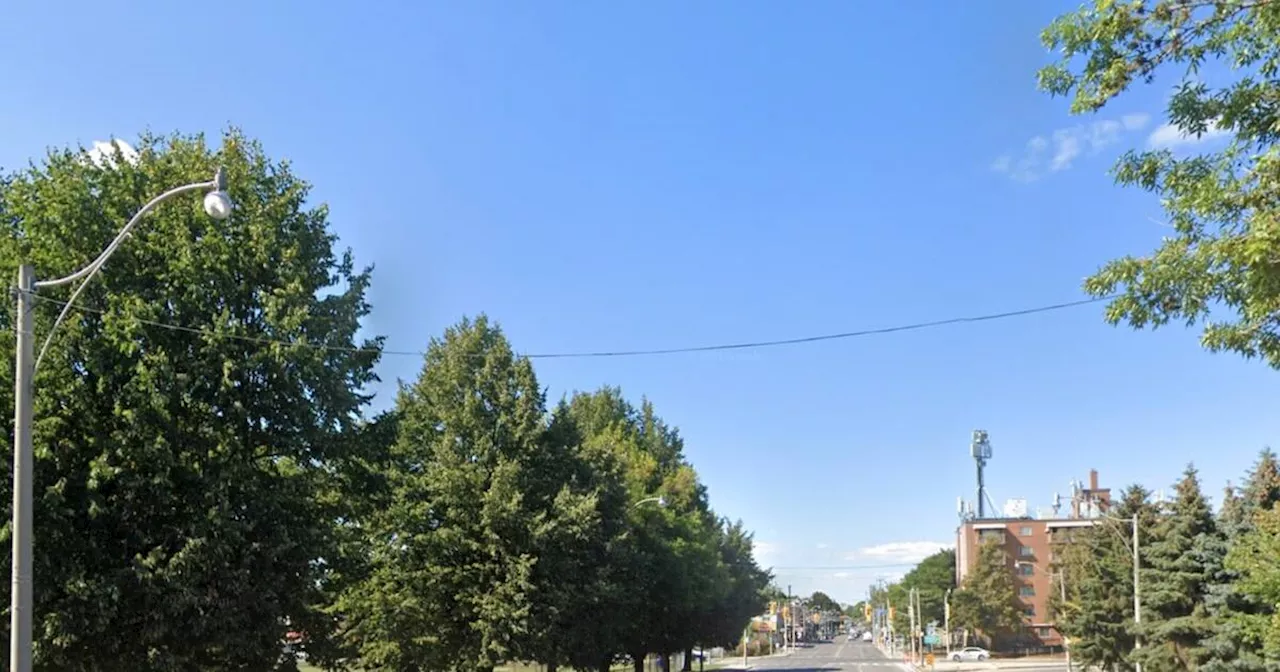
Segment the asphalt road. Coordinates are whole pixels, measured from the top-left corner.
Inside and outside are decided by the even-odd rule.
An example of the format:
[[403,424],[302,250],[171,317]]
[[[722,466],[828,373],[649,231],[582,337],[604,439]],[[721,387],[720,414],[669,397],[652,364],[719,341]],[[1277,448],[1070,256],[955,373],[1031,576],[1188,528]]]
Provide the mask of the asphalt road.
[[[749,659],[749,672],[902,672],[908,668],[898,661],[888,659],[870,643],[850,642],[843,636],[834,642],[817,644],[798,648],[791,654]],[[741,660],[724,665],[721,670],[742,670]]]
[[[750,659],[747,671],[752,672],[910,672],[912,668],[902,663],[901,658],[889,659],[871,644],[858,641],[848,641],[844,636],[833,642],[801,647],[789,654]],[[951,662],[938,655],[933,672],[1068,672],[1062,661],[1036,661],[1016,660]],[[743,671],[742,661],[737,659],[716,667],[720,672]]]

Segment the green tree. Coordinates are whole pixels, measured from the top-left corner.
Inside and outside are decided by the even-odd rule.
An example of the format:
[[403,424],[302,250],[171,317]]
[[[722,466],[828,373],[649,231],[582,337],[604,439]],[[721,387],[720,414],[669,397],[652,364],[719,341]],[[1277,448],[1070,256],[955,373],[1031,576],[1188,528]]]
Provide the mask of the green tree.
[[[638,409],[627,402],[617,388],[605,388],[594,393],[577,393],[559,406],[555,417],[579,437],[580,442],[607,452],[600,457],[619,466],[629,502],[622,517],[627,523],[610,542],[608,570],[596,584],[600,601],[591,613],[589,660],[612,659],[613,653],[626,653],[640,670],[647,654],[686,651],[704,639],[718,639],[726,626],[721,617],[736,598],[734,564],[740,563],[743,539],[729,543],[722,535],[721,522],[710,512],[705,489],[683,455],[683,442],[676,430],[665,423],[647,400]],[[665,505],[638,505],[661,492]],[[736,635],[745,623],[733,615],[729,620]]]
[[1177,496],[1152,531],[1152,540],[1143,559],[1141,592],[1143,616],[1140,631],[1142,646],[1134,652],[1134,660],[1142,662],[1144,670],[1154,672],[1196,669],[1208,655],[1202,643],[1214,630],[1206,602],[1206,593],[1224,560],[1225,546],[1220,544],[1213,515],[1201,491],[1196,470],[1189,466],[1175,488]]
[[815,591],[806,601],[806,606],[811,610],[823,612],[839,612],[840,608],[838,603],[825,593],[820,591]]
[[[1280,502],[1269,509],[1255,513],[1253,529],[1238,540],[1228,554],[1226,565],[1238,575],[1238,590],[1264,604],[1280,604]],[[1272,668],[1280,666],[1280,613],[1239,613],[1236,618],[1245,642],[1255,646],[1260,658]]]
[[1023,619],[1017,600],[1017,588],[1003,544],[992,540],[981,543],[976,561],[957,594],[962,594],[958,599],[962,615],[957,624],[961,627],[972,628],[995,640],[1015,634],[1021,630]]
[[[117,154],[114,165],[94,164],[80,148],[52,151],[42,163],[0,179],[0,270],[12,278],[20,263],[32,263],[41,279],[66,275],[92,260],[149,198],[178,185],[208,180],[218,165],[226,167],[236,208],[227,221],[209,221],[197,196],[174,198],[151,213],[87,288],[54,338],[35,379],[36,667],[59,670],[194,670],[271,669],[279,662],[282,636],[293,627],[323,639],[326,620],[320,612],[333,576],[320,560],[339,556],[335,506],[317,499],[316,492],[337,492],[370,382],[381,342],[357,339],[370,276],[336,248],[324,206],[307,206],[309,185],[234,130],[211,148],[202,136],[142,137],[136,163]],[[67,290],[41,290],[35,313],[37,338],[47,335]],[[0,348],[14,351],[12,309],[4,309]],[[12,368],[4,367],[0,404],[12,407]],[[3,433],[12,436],[11,419],[4,419]]]
[[[1107,320],[1140,328],[1161,326],[1171,321],[1205,322],[1201,341],[1208,349],[1262,358],[1273,367],[1280,367],[1280,292],[1280,225],[1275,204],[1280,196],[1280,157],[1274,145],[1280,128],[1280,107],[1272,102],[1280,96],[1280,4],[1267,1],[1184,2],[1177,0],[1096,0],[1076,12],[1058,18],[1042,34],[1045,46],[1058,52],[1060,61],[1039,71],[1039,86],[1053,95],[1070,96],[1072,113],[1094,113],[1139,80],[1150,83],[1167,74],[1186,77],[1168,101],[1168,119],[1181,133],[1196,136],[1212,131],[1228,133],[1232,143],[1221,151],[1181,157],[1167,150],[1130,152],[1120,159],[1114,171],[1118,182],[1158,195],[1173,230],[1152,255],[1114,259],[1085,281],[1086,292],[1099,297],[1120,294],[1107,306]],[[1194,77],[1200,69],[1225,66],[1216,87]]]
[[372,567],[367,579],[348,590],[339,606],[348,626],[346,633],[368,668],[404,671],[425,669],[483,671],[522,653],[537,624],[530,597],[536,593],[536,552],[542,549],[538,528],[549,508],[542,485],[541,453],[545,445],[542,394],[528,360],[516,358],[502,332],[484,317],[459,323],[430,343],[418,381],[402,389],[397,403],[399,430],[387,474],[391,495],[389,505],[370,521],[367,545]]
[[1130,523],[1122,521],[1138,517],[1141,551],[1146,545],[1157,519],[1157,512],[1150,500],[1150,492],[1140,485],[1127,487],[1106,518],[1093,527],[1073,530],[1070,539],[1056,550],[1055,570],[1065,577],[1067,601],[1053,600],[1055,628],[1072,640],[1071,653],[1075,661],[1103,669],[1131,669],[1130,654],[1134,647],[1133,626],[1133,566]]
[[[1214,619],[1214,633],[1204,641],[1210,655],[1201,668],[1208,672],[1248,672],[1266,670],[1268,662],[1263,656],[1262,626],[1274,611],[1273,602],[1245,592],[1231,563],[1226,563],[1215,578],[1206,600]],[[1269,449],[1264,449],[1247,477],[1243,488],[1227,488],[1218,517],[1218,526],[1223,534],[1223,547],[1228,548],[1236,547],[1254,532],[1256,515],[1270,510],[1280,499],[1280,473],[1275,454]]]
[[956,564],[955,550],[945,549],[925,558],[903,577],[899,584],[908,589],[918,590],[921,618],[924,624],[935,621],[941,624],[945,617],[945,602],[947,591],[955,588]]
[[[770,574],[757,565],[752,552],[752,536],[740,521],[733,522],[722,520],[716,534],[721,563],[725,570],[726,579],[716,600],[709,604],[703,615],[698,633],[699,643],[705,646],[728,646],[735,643],[752,618],[763,613],[768,603]],[[685,656],[685,666],[691,666],[691,656]]]

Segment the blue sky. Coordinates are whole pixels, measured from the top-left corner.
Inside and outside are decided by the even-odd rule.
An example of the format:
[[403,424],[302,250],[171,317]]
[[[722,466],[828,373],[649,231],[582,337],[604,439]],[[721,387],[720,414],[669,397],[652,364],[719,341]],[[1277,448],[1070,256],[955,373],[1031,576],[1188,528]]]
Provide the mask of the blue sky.
[[[1114,187],[1105,172],[1120,151],[1158,141],[1167,86],[1142,89],[1091,118],[1068,118],[1065,103],[1036,92],[1033,72],[1047,58],[1037,40],[1043,25],[1076,2],[891,3],[641,2],[305,3],[19,3],[5,16],[10,53],[24,54],[23,65],[6,72],[0,119],[0,166],[18,167],[48,147],[154,131],[212,132],[237,124],[315,184],[314,197],[331,205],[333,226],[362,262],[376,263],[371,331],[388,335],[391,350],[417,350],[462,315],[484,311],[501,322],[517,348],[529,353],[668,347],[803,336],[1018,309],[1079,299],[1081,279],[1109,257],[1148,251],[1165,234],[1154,198]],[[546,360],[536,370],[553,395],[615,383],[635,399],[646,394],[680,430],[717,509],[756,530],[759,557],[799,593],[822,589],[843,601],[857,600],[870,582],[954,538],[956,498],[973,493],[970,430],[989,430],[995,453],[987,476],[994,500],[1025,496],[1035,508],[1096,467],[1105,485],[1167,486],[1193,460],[1214,495],[1274,439],[1274,374],[1261,364],[1201,352],[1194,330],[1138,333],[1106,326],[1097,305],[1030,317],[783,348],[626,359]],[[418,358],[388,356],[382,365],[384,405],[396,379],[416,376]]]

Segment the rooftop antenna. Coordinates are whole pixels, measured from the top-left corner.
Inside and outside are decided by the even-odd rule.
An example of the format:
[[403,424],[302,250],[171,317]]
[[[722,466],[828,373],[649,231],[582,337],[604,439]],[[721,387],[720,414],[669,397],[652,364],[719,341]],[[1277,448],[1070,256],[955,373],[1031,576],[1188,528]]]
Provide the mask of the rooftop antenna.
[[984,477],[984,469],[992,454],[992,450],[988,438],[988,433],[984,430],[974,430],[972,434],[971,449],[971,454],[977,465],[977,518],[981,519],[985,518],[985,507],[987,499]]
[[1061,508],[1062,501],[1060,493],[1055,492],[1053,496],[1053,501],[1052,508],[1055,517],[1057,517]]

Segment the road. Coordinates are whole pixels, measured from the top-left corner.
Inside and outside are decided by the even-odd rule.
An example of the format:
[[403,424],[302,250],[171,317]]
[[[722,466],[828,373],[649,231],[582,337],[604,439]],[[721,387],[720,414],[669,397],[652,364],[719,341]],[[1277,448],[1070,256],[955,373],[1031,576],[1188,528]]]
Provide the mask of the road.
[[[842,637],[833,642],[799,647],[794,653],[750,659],[747,671],[752,672],[909,672],[912,668],[902,663],[901,658],[889,659],[870,643],[851,642]],[[1067,672],[1066,666],[1059,661],[1033,661],[1019,660],[950,662],[939,656],[933,672],[983,672],[991,670],[1002,672]],[[743,670],[741,659],[726,662],[716,668],[726,672]]]
[[[890,660],[871,644],[859,642],[848,642],[844,636],[834,642],[803,646],[789,654],[749,659],[749,672],[903,672],[909,669],[898,660]],[[742,661],[726,662],[721,670],[742,670]]]

